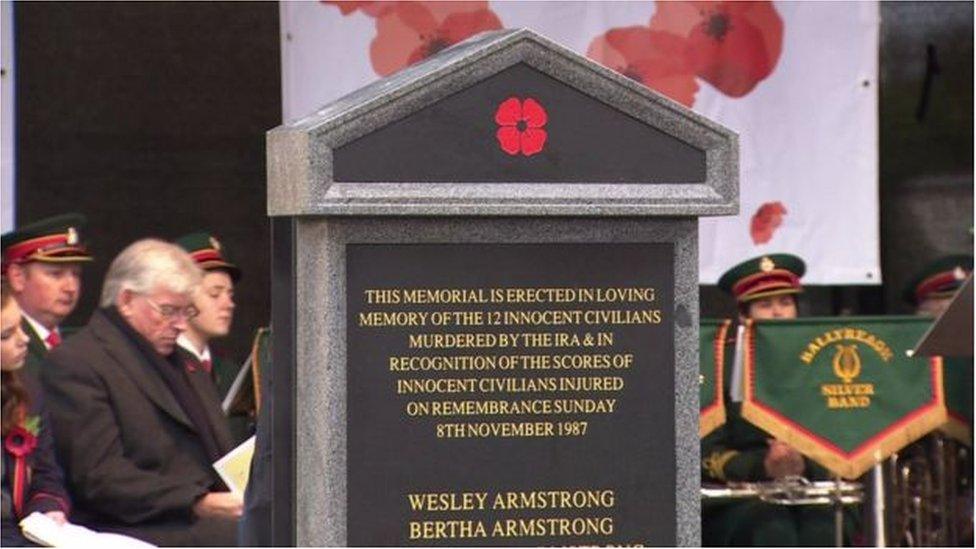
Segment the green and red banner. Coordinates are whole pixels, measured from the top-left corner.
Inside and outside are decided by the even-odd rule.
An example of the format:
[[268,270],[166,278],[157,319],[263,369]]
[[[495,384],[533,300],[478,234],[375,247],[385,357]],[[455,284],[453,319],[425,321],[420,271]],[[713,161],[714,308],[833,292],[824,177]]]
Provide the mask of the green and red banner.
[[725,319],[702,319],[700,326],[700,417],[699,435],[703,438],[726,422],[724,395],[724,377],[726,344],[731,320]]
[[930,318],[888,316],[815,318],[786,321],[748,321],[744,340],[745,398],[741,414],[748,420],[840,476],[850,479],[856,478],[884,458],[945,423],[947,416],[943,393],[942,359],[929,357],[908,358],[907,353],[931,324]]
[[973,399],[973,357],[948,357],[944,359],[943,382],[948,419],[941,429],[944,433],[968,446],[972,446],[974,400]]

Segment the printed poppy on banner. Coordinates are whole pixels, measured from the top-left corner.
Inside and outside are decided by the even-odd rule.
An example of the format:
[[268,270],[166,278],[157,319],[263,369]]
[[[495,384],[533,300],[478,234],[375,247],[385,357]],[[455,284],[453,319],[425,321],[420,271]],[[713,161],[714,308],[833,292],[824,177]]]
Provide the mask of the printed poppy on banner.
[[749,93],[761,81],[770,75],[776,66],[782,50],[784,27],[782,19],[770,1],[727,2],[723,1],[668,1],[656,3],[656,10],[649,23],[650,30],[669,33],[687,40],[686,59],[690,70],[728,96],[741,97]]
[[548,120],[548,114],[542,105],[536,100],[532,98],[521,100],[517,97],[510,97],[502,102],[498,107],[495,114],[495,121],[499,126],[496,135],[500,148],[509,155],[515,155],[532,156],[542,151],[547,139],[547,132],[543,128]]
[[335,0],[321,0],[321,4],[337,6],[343,16],[347,16],[357,11],[361,11],[368,16],[373,17],[379,17],[395,7],[396,1],[351,1]]
[[475,2],[453,1],[437,2],[419,1],[415,2],[394,2],[390,9],[379,9],[380,13],[376,20],[377,35],[370,44],[370,58],[374,71],[381,76],[386,76],[432,55],[483,31],[502,29],[502,24],[498,17],[489,9],[486,1]]
[[782,223],[782,218],[787,212],[785,207],[781,202],[777,201],[763,204],[752,217],[750,225],[750,232],[752,239],[755,244],[765,244],[771,240],[775,231]]
[[592,41],[587,52],[588,57],[688,107],[693,106],[699,86],[694,73],[689,67],[685,52],[686,42],[683,38],[665,32],[653,31],[643,25],[611,29]]

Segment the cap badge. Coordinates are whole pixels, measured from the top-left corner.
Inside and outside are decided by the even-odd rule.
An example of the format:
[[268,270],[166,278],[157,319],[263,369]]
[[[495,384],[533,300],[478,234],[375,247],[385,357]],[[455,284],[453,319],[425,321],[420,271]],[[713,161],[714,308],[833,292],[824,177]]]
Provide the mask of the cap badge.
[[76,245],[79,240],[78,233],[74,227],[68,227],[67,232],[66,239],[68,245]]
[[775,265],[771,258],[767,257],[764,257],[760,260],[759,267],[762,272],[769,272],[775,269]]
[[209,236],[209,241],[213,249],[219,252],[221,250],[221,246],[219,241],[215,238],[213,236]]
[[966,277],[966,273],[964,269],[960,266],[956,266],[953,272],[953,277],[957,280],[964,280]]

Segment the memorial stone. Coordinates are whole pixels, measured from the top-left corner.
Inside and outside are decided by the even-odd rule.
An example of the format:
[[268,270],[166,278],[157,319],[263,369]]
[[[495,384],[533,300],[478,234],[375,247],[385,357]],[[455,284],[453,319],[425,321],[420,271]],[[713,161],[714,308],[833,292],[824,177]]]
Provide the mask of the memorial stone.
[[268,137],[268,207],[274,223],[274,357],[273,444],[277,541],[309,545],[390,546],[699,545],[699,526],[697,217],[738,211],[737,135],[626,78],[524,29],[482,34],[338,100],[310,116],[272,130]]

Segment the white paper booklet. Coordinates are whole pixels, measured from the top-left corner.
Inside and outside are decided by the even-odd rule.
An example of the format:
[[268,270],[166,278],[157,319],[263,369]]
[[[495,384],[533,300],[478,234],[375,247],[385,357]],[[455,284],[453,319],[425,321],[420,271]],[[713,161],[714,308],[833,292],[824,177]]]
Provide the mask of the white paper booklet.
[[34,512],[19,522],[23,535],[28,539],[43,546],[65,548],[87,548],[96,547],[100,549],[122,549],[127,548],[136,549],[151,548],[155,546],[133,537],[112,533],[100,533],[81,526],[69,523],[62,525],[43,514],[38,512]]
[[240,445],[214,463],[214,468],[231,491],[243,495],[248,482],[251,462],[255,448],[255,436],[252,436]]

